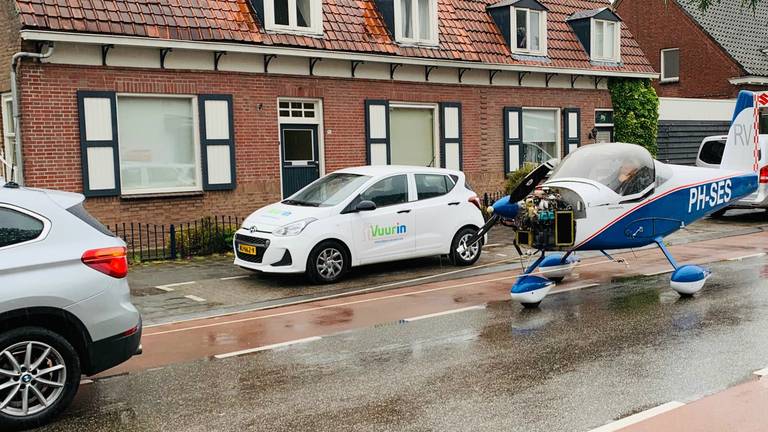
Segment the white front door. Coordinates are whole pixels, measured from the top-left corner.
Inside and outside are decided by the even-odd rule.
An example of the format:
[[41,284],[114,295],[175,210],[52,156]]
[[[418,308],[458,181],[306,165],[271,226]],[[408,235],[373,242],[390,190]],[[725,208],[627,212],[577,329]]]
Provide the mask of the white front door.
[[413,256],[415,246],[414,233],[414,219],[413,204],[410,200],[407,175],[396,175],[377,182],[360,195],[359,201],[365,200],[374,202],[377,206],[376,210],[351,214],[351,223],[356,245],[356,249],[360,264],[364,264],[401,259]]
[[454,181],[448,176],[437,174],[414,174],[414,178],[417,200],[414,204],[416,240],[416,254],[422,256],[448,253],[453,234],[450,230],[454,222],[451,217],[454,207],[460,204],[459,199],[451,200],[449,193],[454,187]]

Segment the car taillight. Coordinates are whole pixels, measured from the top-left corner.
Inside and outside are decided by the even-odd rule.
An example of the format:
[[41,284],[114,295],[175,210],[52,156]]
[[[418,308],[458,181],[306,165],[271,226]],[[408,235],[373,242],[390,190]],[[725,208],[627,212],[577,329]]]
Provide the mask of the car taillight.
[[759,183],[762,184],[767,184],[768,182],[768,165],[759,170]]
[[128,272],[127,251],[125,247],[108,248],[96,249],[87,251],[83,254],[81,259],[84,264],[98,271],[118,279],[126,277]]

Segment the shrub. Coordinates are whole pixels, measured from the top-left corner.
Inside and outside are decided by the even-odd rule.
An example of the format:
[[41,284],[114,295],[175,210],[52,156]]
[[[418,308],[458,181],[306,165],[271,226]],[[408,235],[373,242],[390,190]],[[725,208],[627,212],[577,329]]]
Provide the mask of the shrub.
[[517,170],[512,172],[508,174],[505,186],[505,193],[508,195],[519,186],[523,179],[535,169],[537,168],[537,164],[533,163],[527,162]]
[[608,83],[608,87],[611,94],[614,117],[614,132],[616,141],[637,144],[643,146],[655,157],[657,153],[658,120],[659,100],[655,90],[652,86],[650,80],[644,79],[611,78]]

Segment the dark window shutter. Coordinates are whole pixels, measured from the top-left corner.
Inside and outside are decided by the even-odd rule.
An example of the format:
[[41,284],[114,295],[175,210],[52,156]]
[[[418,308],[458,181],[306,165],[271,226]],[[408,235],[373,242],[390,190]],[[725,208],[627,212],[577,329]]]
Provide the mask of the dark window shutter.
[[522,108],[518,107],[505,107],[503,111],[504,135],[504,155],[505,159],[504,163],[505,169],[505,173],[509,173],[520,168],[521,164],[523,151],[522,146],[523,142],[522,138],[523,132]]
[[391,163],[390,135],[389,132],[390,125],[389,102],[382,100],[365,100],[365,107],[366,148],[366,160],[368,165],[386,165]]
[[115,196],[120,195],[120,174],[116,96],[114,92],[77,91],[79,127],[81,150],[81,161],[83,185],[83,193],[86,197]]
[[440,141],[441,167],[456,170],[463,170],[463,152],[462,109],[461,103],[453,102],[440,104]]
[[207,191],[222,190],[234,190],[236,185],[236,171],[233,108],[233,100],[231,95],[199,95],[198,102],[199,116],[203,185],[203,189]]
[[[262,26],[265,26],[264,4],[264,0],[250,0],[250,3],[256,16],[260,22]],[[267,1],[275,1],[273,0],[265,0]]]
[[563,156],[567,155],[581,146],[581,134],[580,109],[576,108],[565,108],[563,111],[563,132],[564,140],[563,138],[564,145]]
[[395,33],[395,21],[394,6],[394,2],[399,0],[374,0],[376,4],[378,9],[382,16],[384,21],[390,33],[390,35],[394,37]]

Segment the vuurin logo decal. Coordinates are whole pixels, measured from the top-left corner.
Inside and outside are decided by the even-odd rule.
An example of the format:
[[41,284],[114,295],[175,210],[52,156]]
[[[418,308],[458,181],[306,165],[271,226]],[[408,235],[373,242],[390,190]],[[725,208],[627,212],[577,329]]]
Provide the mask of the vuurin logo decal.
[[730,179],[691,188],[689,191],[689,213],[696,211],[701,211],[727,203],[732,199],[732,181]]
[[383,242],[400,240],[406,236],[408,231],[407,226],[398,223],[390,226],[384,226],[374,225],[370,226],[369,238],[375,242]]

